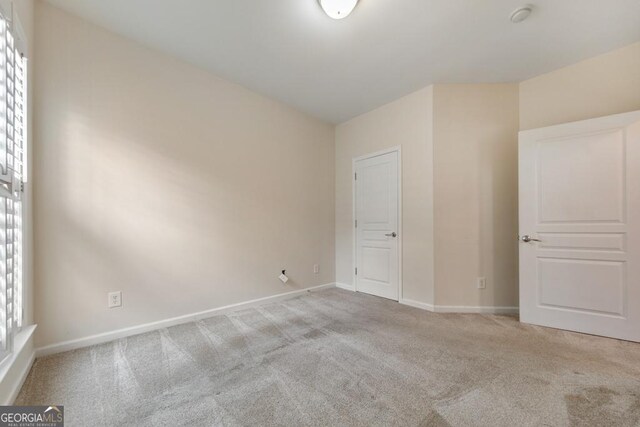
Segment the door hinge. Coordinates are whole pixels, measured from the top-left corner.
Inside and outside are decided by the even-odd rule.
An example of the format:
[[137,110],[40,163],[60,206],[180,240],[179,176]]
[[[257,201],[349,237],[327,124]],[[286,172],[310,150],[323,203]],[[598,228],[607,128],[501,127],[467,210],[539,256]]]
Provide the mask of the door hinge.
[[358,224],[357,218],[355,221],[355,228],[357,228]]
[[358,270],[356,266],[355,271],[355,275],[359,274],[358,273]]
[[357,180],[357,173],[354,173],[354,180]]

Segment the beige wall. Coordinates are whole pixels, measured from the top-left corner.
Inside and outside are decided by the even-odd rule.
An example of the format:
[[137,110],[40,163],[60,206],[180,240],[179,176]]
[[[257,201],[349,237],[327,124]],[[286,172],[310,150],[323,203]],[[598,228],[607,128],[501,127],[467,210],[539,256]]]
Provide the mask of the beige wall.
[[[441,306],[518,306],[517,243],[514,238],[517,232],[517,130],[540,127],[640,109],[640,42],[528,80],[517,85],[435,85],[433,96],[434,125],[434,166],[435,304]],[[487,277],[487,289],[478,291],[475,281],[480,276]]]
[[390,147],[402,146],[402,188],[403,277],[403,298],[431,304],[433,296],[433,229],[432,160],[432,88],[428,87],[337,126],[336,135],[336,282],[352,285],[353,265],[352,159]]
[[[434,186],[435,250],[435,304],[442,306],[518,306],[517,240],[517,155],[518,109],[518,85],[513,84],[434,85]],[[486,289],[478,290],[475,282],[478,277],[487,277]]]
[[520,83],[520,129],[523,130],[620,113],[629,111],[640,110],[640,42],[628,46],[528,80]]
[[[416,92],[338,126],[336,130],[336,282],[352,285],[353,274],[352,158],[397,145],[402,146],[403,170],[403,299],[444,306],[517,306],[517,211],[517,172],[518,84],[459,85],[435,85]],[[476,277],[487,277],[487,287],[483,291],[476,288]]]
[[[45,345],[334,281],[334,131],[333,127],[174,59],[146,49],[64,13],[41,1],[36,8],[36,41],[35,160],[36,282],[37,346]],[[123,308],[107,309],[107,292],[123,290]],[[276,279],[283,267],[292,279],[286,286]],[[320,265],[320,274],[312,274],[315,263]]]

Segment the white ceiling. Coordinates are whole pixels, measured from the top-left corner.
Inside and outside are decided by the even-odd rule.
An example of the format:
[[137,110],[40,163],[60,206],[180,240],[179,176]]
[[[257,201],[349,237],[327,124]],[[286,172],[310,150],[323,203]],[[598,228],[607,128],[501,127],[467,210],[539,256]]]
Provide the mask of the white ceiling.
[[150,47],[169,53],[258,92],[279,100],[319,118],[336,123],[341,122],[432,83],[453,82],[517,82],[640,40],[640,0],[530,0],[535,8],[529,19],[521,24],[511,24],[509,14],[527,0],[362,0],[350,17],[339,21],[328,18],[314,0],[48,0],[53,4],[106,28]]

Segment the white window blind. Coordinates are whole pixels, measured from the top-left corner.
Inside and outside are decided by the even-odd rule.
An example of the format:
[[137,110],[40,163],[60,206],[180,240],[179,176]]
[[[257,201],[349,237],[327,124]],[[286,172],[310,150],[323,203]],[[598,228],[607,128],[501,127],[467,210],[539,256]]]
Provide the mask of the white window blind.
[[2,357],[10,353],[12,345],[12,337],[21,328],[23,319],[22,256],[22,190],[26,142],[26,61],[16,47],[9,23],[4,17],[0,15],[0,350]]

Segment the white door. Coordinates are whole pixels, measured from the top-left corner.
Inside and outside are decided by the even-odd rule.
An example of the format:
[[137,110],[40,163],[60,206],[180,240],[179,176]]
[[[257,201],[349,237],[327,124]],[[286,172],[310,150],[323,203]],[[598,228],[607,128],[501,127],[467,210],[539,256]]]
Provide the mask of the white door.
[[399,151],[391,152],[355,161],[355,202],[356,258],[355,282],[357,291],[392,299],[397,301],[399,296],[399,169]]
[[640,342],[640,111],[595,119],[521,132],[519,147],[520,321],[539,325]]

